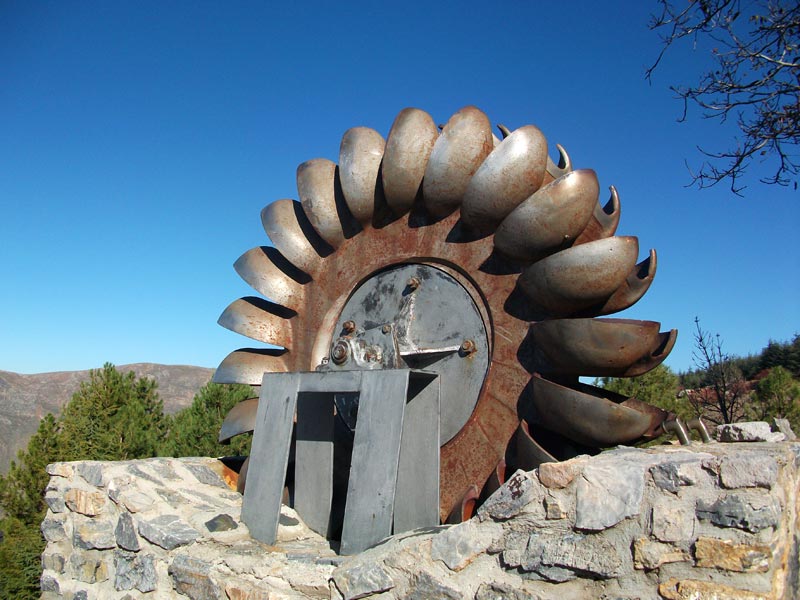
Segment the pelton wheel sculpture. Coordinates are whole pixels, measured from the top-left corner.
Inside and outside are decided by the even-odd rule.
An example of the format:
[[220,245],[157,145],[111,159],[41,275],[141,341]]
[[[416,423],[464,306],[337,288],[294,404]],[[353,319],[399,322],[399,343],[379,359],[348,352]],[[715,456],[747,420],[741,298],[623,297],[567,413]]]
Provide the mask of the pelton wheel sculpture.
[[[624,310],[644,296],[656,272],[656,251],[637,264],[639,250],[637,237],[614,237],[621,211],[615,188],[606,204],[598,203],[599,183],[592,169],[575,170],[562,147],[557,165],[549,158],[545,136],[532,124],[511,132],[501,125],[502,141],[493,135],[488,116],[473,106],[456,112],[440,130],[427,112],[409,107],[397,116],[386,140],[372,128],[356,127],[343,134],[338,165],[326,159],[309,160],[297,168],[299,200],[280,199],[263,208],[260,219],[273,245],[253,248],[236,261],[235,269],[261,296],[235,300],[218,319],[222,326],[277,348],[243,348],[228,355],[216,371],[215,382],[260,385],[264,373],[346,369],[367,370],[408,367],[438,374],[440,386],[439,520],[455,522],[470,517],[476,504],[517,468],[532,469],[542,463],[658,435],[670,414],[642,402],[578,382],[579,376],[635,377],[663,362],[675,343],[676,331],[659,332],[659,322],[596,318]],[[254,429],[259,399],[250,399],[233,408],[219,433],[222,441]],[[353,433],[359,400],[350,393],[335,396],[338,429]],[[239,481],[243,489],[246,465]]]

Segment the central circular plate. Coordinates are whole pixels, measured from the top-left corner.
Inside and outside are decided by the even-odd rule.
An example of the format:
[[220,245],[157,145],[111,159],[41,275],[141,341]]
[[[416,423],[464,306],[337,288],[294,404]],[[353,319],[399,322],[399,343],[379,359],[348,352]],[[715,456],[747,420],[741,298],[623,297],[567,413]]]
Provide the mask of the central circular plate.
[[440,444],[444,444],[455,436],[467,422],[476,405],[489,364],[489,343],[487,330],[477,305],[465,287],[453,276],[444,270],[425,264],[401,264],[378,272],[366,279],[355,289],[343,308],[335,329],[336,333],[346,331],[344,324],[351,320],[359,332],[365,333],[391,326],[400,366],[434,372],[439,375],[441,406]]

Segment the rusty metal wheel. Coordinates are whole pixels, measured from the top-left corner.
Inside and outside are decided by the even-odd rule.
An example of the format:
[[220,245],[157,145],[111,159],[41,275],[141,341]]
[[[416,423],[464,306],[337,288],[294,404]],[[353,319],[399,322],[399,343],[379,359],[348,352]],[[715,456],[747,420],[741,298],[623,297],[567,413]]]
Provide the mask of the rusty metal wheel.
[[[549,158],[544,134],[531,124],[510,132],[501,125],[502,141],[493,135],[487,116],[475,107],[466,107],[453,115],[440,132],[427,112],[409,108],[399,113],[386,140],[374,130],[361,127],[348,130],[342,139],[338,164],[320,158],[299,165],[297,183],[300,201],[281,199],[262,209],[262,223],[273,245],[250,249],[234,264],[237,271],[261,296],[233,301],[218,320],[222,326],[277,348],[243,348],[228,355],[216,371],[215,382],[260,385],[263,372],[313,371],[323,364],[349,361],[351,368],[381,368],[381,359],[364,340],[378,330],[393,334],[401,362],[436,370],[442,377],[440,519],[467,518],[480,492],[502,483],[506,467],[530,469],[547,460],[563,459],[588,447],[603,447],[654,435],[668,415],[639,401],[616,396],[578,382],[578,376],[637,376],[663,362],[675,342],[676,332],[661,333],[655,322],[593,318],[623,310],[642,298],[656,274],[656,251],[637,264],[638,242],[636,237],[613,237],[621,214],[616,189],[605,206],[598,203],[599,185],[593,170],[574,170],[563,148],[558,165]],[[253,430],[256,401],[247,401],[228,415],[220,439]]]

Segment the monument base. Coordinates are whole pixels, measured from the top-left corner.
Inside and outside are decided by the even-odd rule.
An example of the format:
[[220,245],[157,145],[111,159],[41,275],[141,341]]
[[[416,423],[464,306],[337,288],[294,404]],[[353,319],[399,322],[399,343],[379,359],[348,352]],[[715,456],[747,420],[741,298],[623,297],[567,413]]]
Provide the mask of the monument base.
[[482,506],[475,518],[462,524],[418,530],[387,539],[359,555],[341,558],[327,541],[307,528],[292,508],[282,507],[276,544],[270,547],[253,540],[240,518],[242,497],[228,486],[233,475],[218,460],[208,458],[158,459],[118,462],[52,463],[46,497],[49,508],[41,529],[48,543],[43,555],[42,598],[340,599],[373,598],[532,599],[536,598],[749,599],[800,597],[799,543],[797,526],[800,442],[777,443],[716,443],[643,449],[619,448],[595,456],[548,464],[528,473],[519,471]]

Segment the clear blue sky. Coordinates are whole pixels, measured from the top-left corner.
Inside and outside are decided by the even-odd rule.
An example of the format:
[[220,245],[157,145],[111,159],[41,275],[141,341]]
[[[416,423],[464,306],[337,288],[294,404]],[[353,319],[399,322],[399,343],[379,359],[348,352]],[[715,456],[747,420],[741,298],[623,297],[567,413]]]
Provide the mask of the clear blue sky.
[[589,2],[549,3],[531,0],[506,2],[224,3],[192,2],[2,2],[0,16],[0,369],[26,373],[99,367],[104,363],[157,362],[215,367],[229,351],[254,343],[215,324],[220,312],[235,298],[253,293],[231,267],[242,252],[266,242],[258,211],[274,199],[295,196],[295,167],[314,156],[336,160],[342,132],[362,124],[386,134],[396,114],[407,105],[424,108],[440,123],[464,105],[473,104],[512,129],[532,122],[569,151],[576,166],[596,169],[603,189],[616,184],[622,200],[621,233],[640,237],[641,258],[651,246],[659,250],[659,272],[649,293],[622,317],[658,320],[681,333],[668,364],[679,371],[691,368],[693,318],[723,337],[726,351],[740,355],[759,351],[770,339],[787,340],[800,330],[800,275],[796,230],[800,221],[798,191],[752,183],[741,200],[723,186],[704,191],[684,187],[690,180],[684,161],[697,162],[696,144],[717,148],[727,143],[731,130],[690,113],[689,123],[676,123],[681,108],[667,86],[694,77],[707,59],[703,47],[670,54],[650,86],[642,75],[659,50],[658,38],[646,26],[655,2]]

